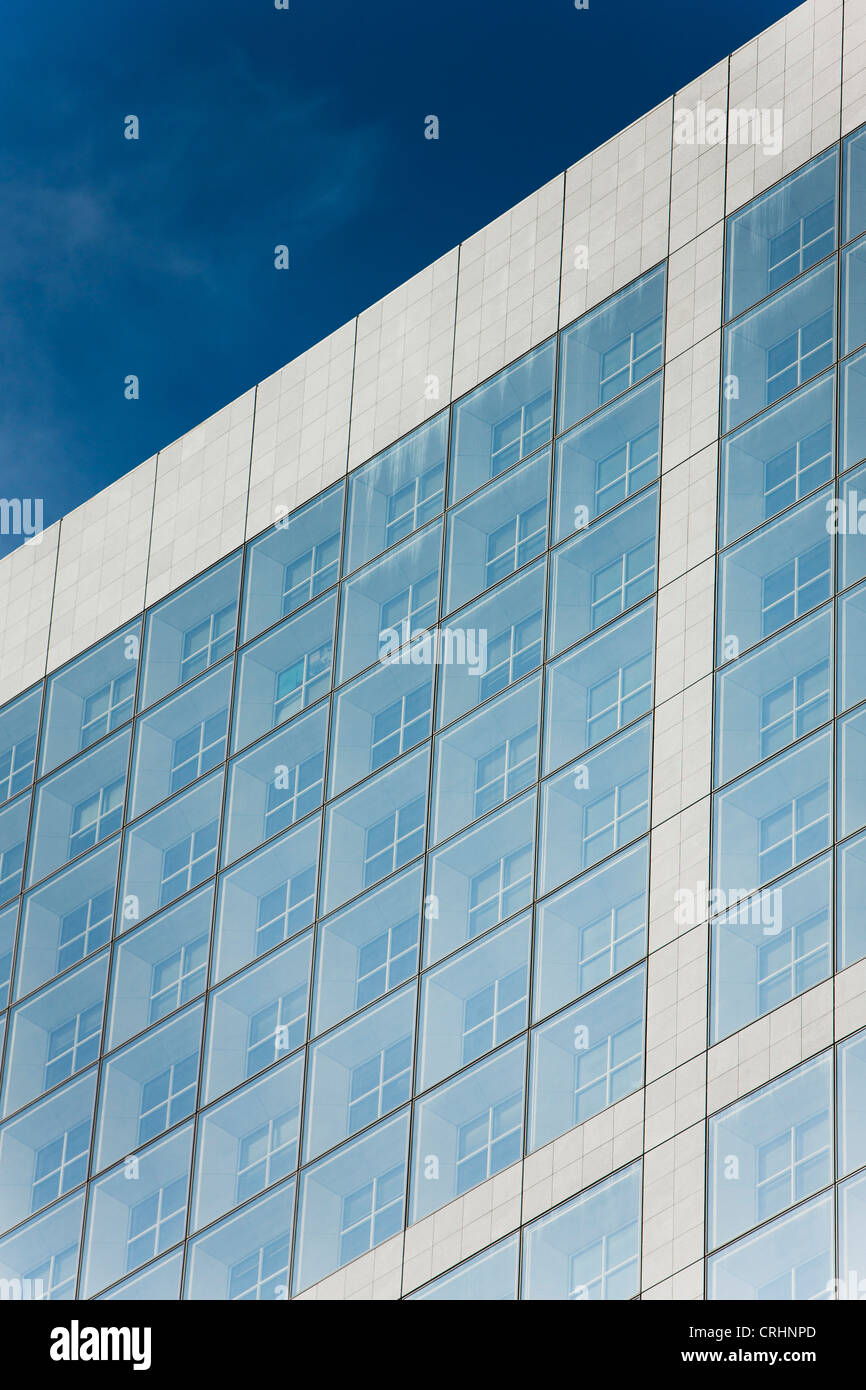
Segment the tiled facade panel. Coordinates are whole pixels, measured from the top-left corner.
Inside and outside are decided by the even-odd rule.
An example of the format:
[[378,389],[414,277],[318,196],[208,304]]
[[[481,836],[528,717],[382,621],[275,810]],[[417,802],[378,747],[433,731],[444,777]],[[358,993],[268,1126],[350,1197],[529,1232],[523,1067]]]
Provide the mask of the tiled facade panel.
[[[862,134],[859,7],[812,0],[361,315],[1,563],[0,581],[0,1276],[40,1280],[46,1298],[816,1298],[856,1260],[865,1155],[856,1102],[866,1026],[866,804],[856,772],[866,737],[866,565],[856,521],[866,439],[859,403],[866,366],[866,138]],[[767,114],[761,142],[682,137],[684,114],[737,121],[751,108]],[[844,503],[837,535],[825,522],[837,494]]]

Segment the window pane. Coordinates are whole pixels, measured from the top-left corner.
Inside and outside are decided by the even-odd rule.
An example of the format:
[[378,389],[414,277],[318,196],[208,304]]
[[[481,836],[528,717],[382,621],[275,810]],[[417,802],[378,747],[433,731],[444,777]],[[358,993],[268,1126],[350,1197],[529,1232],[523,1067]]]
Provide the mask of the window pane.
[[724,893],[724,902],[729,906],[827,847],[831,838],[832,737],[825,732],[782,755],[715,796],[714,820],[713,889]]
[[837,1086],[838,1166],[839,1176],[845,1176],[866,1164],[866,1107],[863,1100],[866,1077],[866,1033],[860,1032],[837,1046]]
[[557,654],[594,630],[604,625],[650,595],[656,587],[657,488],[652,490],[554,552],[550,612],[550,654]]
[[830,1051],[709,1119],[708,1240],[710,1250],[726,1243],[815,1193],[833,1181],[834,1164],[832,1120],[832,1057]]
[[42,687],[38,686],[0,711],[0,804],[14,797],[28,787],[33,782],[40,711],[42,700]]
[[835,262],[818,268],[725,330],[723,412],[723,430],[728,431],[787,394],[829,366],[835,356]]
[[341,683],[380,660],[384,664],[393,659],[412,637],[420,635],[436,625],[439,611],[441,524],[435,524],[358,573],[344,585],[341,603],[338,679]]
[[832,714],[832,611],[829,607],[741,659],[728,665],[716,678],[716,785],[728,781],[828,721]]
[[321,1039],[310,1048],[305,1097],[304,1162],[312,1160],[411,1100],[417,988],[409,986]]
[[836,227],[837,151],[835,147],[780,183],[763,197],[754,200],[727,221],[727,318],[734,317],[806,270],[836,248]]
[[828,978],[832,971],[831,942],[831,861],[828,855],[807,868],[784,877],[776,886],[742,902],[727,912],[725,895],[712,895],[709,903],[700,903],[686,921],[694,926],[721,908],[721,913],[712,923],[712,1042],[726,1037]]
[[612,625],[599,635],[583,643],[574,651],[548,667],[545,712],[545,772],[561,766],[647,712],[652,706],[655,613],[653,605],[646,605],[632,615]]
[[553,379],[555,363],[555,343],[550,341],[494,377],[454,406],[450,494],[451,503],[458,501],[549,441],[552,434]]
[[220,876],[216,922],[214,981],[223,979],[251,961],[289,940],[310,925],[314,917],[318,872],[321,817],[316,815]]
[[319,1034],[402,984],[417,972],[422,909],[423,868],[419,865],[394,878],[319,924],[313,1015],[313,1034]]
[[531,1060],[529,1152],[537,1150],[639,1088],[643,1084],[644,1054],[645,968],[641,966],[533,1031]]
[[[126,628],[95,647],[50,678],[47,687],[45,725],[40,760],[40,774],[44,775],[131,719],[134,709],[142,621],[138,619]],[[2,793],[3,769],[0,761],[0,797]]]
[[2,1092],[2,1114],[8,1116],[95,1062],[100,1052],[107,978],[108,952],[103,953],[10,1012]]
[[542,561],[526,572],[505,583],[486,598],[463,610],[440,630],[440,652],[438,726],[448,724],[539,666],[542,662],[544,597],[546,562]]
[[351,572],[421,527],[443,511],[447,444],[448,414],[446,410],[385,452],[349,474],[349,516],[346,571]]
[[516,1233],[436,1279],[408,1297],[408,1301],[423,1300],[512,1301],[517,1298],[519,1247],[519,1237]]
[[721,543],[726,546],[781,512],[830,479],[834,473],[835,377],[832,373],[800,391],[752,423],[732,435],[723,443],[720,508],[722,517]]
[[650,721],[645,721],[631,731],[617,737],[588,756],[584,763],[573,765],[543,784],[543,816],[539,868],[539,892],[546,893],[649,830],[649,786],[651,738]]
[[118,908],[118,931],[126,930],[213,876],[216,870],[218,824],[222,802],[224,775],[220,771],[136,823],[126,831]]
[[526,916],[496,931],[425,976],[422,988],[422,1009],[416,1089],[425,1090],[488,1053],[526,1028],[530,955],[530,918]]
[[534,791],[442,846],[429,858],[425,903],[424,964],[429,965],[527,907],[532,899],[535,840],[536,796]]
[[658,369],[662,362],[663,322],[665,295],[665,267],[660,266],[564,331],[561,344],[559,429],[566,429]]
[[525,1040],[520,1040],[476,1065],[415,1104],[413,1139],[411,1222],[418,1221],[521,1159],[523,1151],[523,1126],[525,1075]]
[[244,598],[243,640],[247,641],[287,616],[335,583],[339,574],[344,495],[344,486],[342,482],[290,515],[283,517],[248,546]]
[[718,659],[720,663],[733,658],[796,619],[831,596],[833,587],[833,543],[827,524],[829,492],[803,504],[724,555],[720,562],[718,641]]
[[0,1163],[4,1176],[0,1194],[0,1233],[7,1230],[84,1183],[87,1177],[97,1072],[94,1068],[0,1128]]
[[148,924],[123,936],[114,952],[106,1047],[114,1049],[204,993],[206,986],[213,906],[213,890],[211,886],[189,897],[156,917]]
[[426,822],[429,754],[425,748],[399,762],[393,767],[331,805],[326,812],[322,911],[329,912],[423,854]]
[[657,376],[558,441],[556,452],[556,489],[554,539],[560,540],[583,528],[597,516],[615,507],[656,478],[659,467],[661,416],[661,379]]
[[526,789],[537,780],[541,679],[537,676],[493,701],[437,739],[434,753],[433,804],[431,844],[438,843]]
[[522,1298],[538,1300],[621,1300],[633,1298],[639,1291],[641,1194],[641,1167],[639,1162],[592,1188],[527,1227],[524,1240]]
[[293,1293],[298,1293],[402,1230],[404,1219],[409,1117],[408,1110],[390,1119],[302,1173],[298,1210],[298,1232],[293,1275]]
[[545,1017],[598,986],[640,958],[645,953],[648,912],[649,850],[646,840],[540,903],[537,914],[533,1020]]
[[241,562],[241,555],[237,554],[193,581],[147,613],[145,635],[145,662],[139,697],[139,708],[145,708],[178,686],[199,675],[231,652],[235,647]]
[[336,598],[332,595],[311,606],[267,636],[240,653],[233,725],[233,749],[238,750],[288,720],[327,694],[332,682],[333,652]]
[[549,454],[545,451],[449,514],[444,612],[452,612],[541,554],[547,546]]
[[242,1088],[227,1100],[205,1111],[200,1117],[197,1141],[191,1230],[200,1229],[285,1178],[297,1167],[303,1062],[301,1055],[286,1061],[258,1081]]
[[129,819],[137,816],[180,791],[221,764],[226,756],[233,662],[229,661],[137,720],[130,799]]
[[294,1180],[290,1180],[189,1243],[184,1298],[188,1300],[221,1300],[286,1301],[289,1296],[289,1275],[294,1205]]
[[328,701],[264,740],[230,764],[223,830],[222,864],[230,863],[282,832],[317,809],[323,801],[325,745],[327,737]]
[[832,1197],[828,1194],[784,1216],[713,1257],[708,1261],[708,1300],[756,1300],[801,1301],[831,1297],[834,1268]]
[[204,1005],[199,1003],[115,1053],[103,1064],[94,1166],[99,1171],[153,1140],[194,1113],[197,1102]]
[[361,781],[429,737],[432,721],[434,664],[415,665],[408,662],[378,666],[338,692],[334,700],[331,742],[329,795],[334,796]]

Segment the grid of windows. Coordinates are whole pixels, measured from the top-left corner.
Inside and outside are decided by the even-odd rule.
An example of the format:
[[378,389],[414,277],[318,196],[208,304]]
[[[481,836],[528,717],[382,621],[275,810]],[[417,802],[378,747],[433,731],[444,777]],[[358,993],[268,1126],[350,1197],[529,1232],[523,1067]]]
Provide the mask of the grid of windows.
[[[764,353],[764,387],[743,411],[722,414],[722,498],[716,594],[718,641],[715,689],[712,887],[722,895],[712,923],[711,1043],[721,1039],[802,994],[866,952],[866,943],[849,944],[842,898],[846,869],[866,816],[854,789],[857,756],[852,738],[866,689],[843,617],[866,571],[854,554],[851,528],[832,524],[835,496],[844,503],[866,449],[854,427],[853,372],[866,332],[862,311],[844,291],[846,226],[840,210],[852,187],[826,195],[844,164],[831,150],[728,220],[725,348],[728,365],[735,361],[744,334],[755,329]],[[834,1145],[832,1071],[810,1061],[710,1120],[710,1190],[707,1203],[707,1297],[832,1298],[834,1275],[845,1276],[846,1214],[839,1186],[840,1253],[834,1251],[833,1185],[859,1166],[844,1159],[844,1113]],[[758,443],[744,507],[732,526],[733,490],[740,485],[738,450],[747,439]],[[816,309],[818,280],[842,307],[838,343],[833,306]],[[825,369],[821,410],[807,382]],[[820,769],[809,759],[823,737],[830,756]],[[740,228],[758,233],[751,255],[744,255]],[[849,1044],[840,1043],[836,1066],[840,1088]],[[796,1233],[808,1229],[806,1259]]]
[[[8,1229],[26,1242],[33,1211],[57,1217],[56,1251],[21,1264],[59,1296],[96,1296],[185,1240],[191,1174],[207,1179],[196,1110],[219,1125],[230,1193],[204,1233],[228,1220],[251,1224],[262,1200],[289,1189],[293,1235],[257,1239],[226,1262],[224,1298],[261,1298],[286,1285],[294,1294],[523,1157],[540,1134],[557,1136],[643,1084],[647,891],[624,866],[649,833],[652,661],[614,640],[657,589],[659,427],[613,425],[590,459],[573,509],[590,517],[565,536],[555,525],[552,476],[543,502],[496,483],[559,444],[553,422],[599,430],[663,369],[664,275],[656,270],[610,300],[562,332],[583,334],[580,381],[569,381],[573,356],[539,349],[507,370],[508,391],[483,386],[465,444],[451,426],[459,402],[442,414],[443,458],[411,478],[378,473],[358,569],[348,575],[342,482],[147,613],[148,644],[139,662],[81,696],[73,733],[82,765],[40,765],[42,730],[0,751],[0,795],[27,803],[35,770],[37,815],[10,815],[0,846],[0,905],[25,892],[10,962],[10,997],[3,1010],[3,1122],[17,1123],[92,1077],[95,1121],[40,1117],[25,1210]],[[716,751],[735,744],[737,776],[714,783],[713,881],[737,898],[823,865],[841,824],[847,844],[866,824],[841,762],[828,778],[819,765],[824,734],[836,722],[841,750],[866,692],[839,704],[841,646],[788,645],[818,614],[836,633],[842,598],[863,582],[843,531],[817,530],[840,429],[794,413],[812,378],[837,371],[835,313],[817,301],[829,267],[837,274],[836,200],[821,202],[765,238],[764,293],[731,316],[725,343],[754,315],[763,371],[760,400],[727,417],[723,445],[774,409],[792,420],[750,469],[752,496],[731,487],[748,520],[719,551]],[[818,1104],[756,1148],[748,1224],[707,1248],[710,1286],[720,1253],[823,1193],[834,1147]],[[754,1018],[806,989],[833,969],[833,907],[795,886],[800,916],[755,939],[749,966]],[[148,703],[231,663],[250,660],[228,710],[178,731],[120,777],[107,752]],[[637,1211],[613,1210],[561,1249],[560,1298],[635,1296]],[[113,1196],[126,1227],[112,1268],[70,1243],[59,1216],[70,1193],[86,1201],[90,1234],[117,1167],[99,1166],[109,1154],[148,1155],[148,1192]],[[557,773],[545,772],[546,709],[527,720],[516,696],[551,660],[586,643],[588,674],[557,729]],[[135,1047],[110,1061],[136,1099],[129,1139],[96,1066],[128,1009]],[[431,640],[444,613],[445,565],[463,566],[461,607],[449,614],[450,658]],[[811,1270],[795,1264],[762,1274],[761,1288],[810,1288]],[[27,912],[44,914],[42,959],[22,972]],[[376,681],[381,633],[420,638]],[[449,543],[462,498],[475,490],[491,505],[461,514],[478,541]],[[246,849],[237,861],[226,854],[227,764],[234,774],[229,809]],[[204,924],[183,918],[203,884],[211,889]],[[41,1052],[42,1082],[33,1083],[18,1039]],[[431,748],[447,731],[449,759],[437,781]],[[191,1051],[178,1021],[200,1016],[200,1043]],[[721,702],[718,683],[745,671],[736,699]],[[266,647],[299,620],[300,646]],[[335,680],[348,710],[342,723],[330,718]],[[252,548],[267,542],[268,574],[248,562]],[[276,740],[304,732],[288,764]],[[432,681],[410,683],[412,665],[433,664]],[[849,359],[866,333],[847,323]],[[531,1222],[518,1242],[525,1263],[536,1225]],[[169,795],[151,796],[146,779],[162,777]],[[515,1285],[533,1297],[529,1263]],[[278,1106],[266,1089],[281,1067]],[[721,882],[731,859],[743,879]],[[102,1036],[106,997],[115,1022]],[[170,601],[172,621],[150,623]],[[475,485],[451,488],[456,469]],[[713,996],[726,987],[714,963]],[[431,840],[440,813],[447,838]],[[574,1049],[586,1016],[588,1044]]]
[[[38,989],[12,997],[13,1020],[33,1002],[58,1021],[46,1031],[45,1091],[87,1071],[99,1057],[103,1005],[74,1006],[78,973],[129,949],[112,993],[112,1038],[140,1031],[135,1047],[112,1063],[113,1084],[138,1096],[131,1134],[107,1088],[96,1102],[95,1154],[152,1152],[184,1133],[190,1115],[229,1092],[235,1103],[311,1044],[310,999],[314,987],[332,999],[321,1058],[296,1106],[252,1111],[219,1163],[234,1174],[230,1204],[242,1214],[299,1170],[297,1223],[322,1165],[348,1159],[329,1236],[333,1269],[399,1230],[420,1177],[415,1160],[376,1159],[368,1175],[352,1144],[374,1144],[415,1102],[419,945],[429,973],[443,954],[436,933],[446,930],[445,962],[461,976],[480,947],[483,973],[459,984],[452,1053],[433,1061],[426,1098],[467,1078],[471,1105],[441,1100],[452,1149],[441,1205],[522,1157],[524,1146],[524,1070],[500,1083],[518,1041],[542,1020],[528,1005],[533,932],[514,933],[510,925],[532,904],[536,871],[535,819],[543,723],[537,701],[520,718],[507,715],[511,693],[552,655],[553,607],[571,602],[568,579],[553,580],[554,553],[588,539],[594,545],[582,632],[603,630],[654,593],[657,537],[584,532],[551,540],[550,499],[500,489],[478,556],[478,578],[462,588],[490,611],[476,622],[466,605],[448,620],[454,648],[426,681],[410,674],[425,659],[423,642],[408,650],[403,688],[371,681],[353,656],[342,689],[356,691],[339,741],[326,717],[269,762],[265,742],[329,710],[337,654],[369,618],[371,634],[396,629],[400,643],[436,629],[446,579],[415,540],[444,512],[447,528],[462,499],[450,505],[447,469],[439,462],[399,481],[381,505],[381,540],[390,569],[370,562],[362,607],[316,601],[343,583],[342,488],[322,495],[316,511],[282,519],[268,536],[278,575],[220,565],[171,600],[171,624],[146,618],[152,638],[142,660],[162,663],[147,688],[163,697],[182,685],[193,699],[213,667],[240,647],[250,657],[230,710],[200,703],[201,717],[184,728],[169,701],[149,713],[150,749],[127,777],[110,777],[69,808],[69,857],[81,856],[86,892],[58,920],[56,960]],[[649,773],[616,767],[568,828],[592,863],[645,834]],[[487,488],[532,454],[552,443],[557,396],[533,368],[523,403],[484,414]],[[139,1201],[125,1194],[128,1236],[113,1284],[183,1239],[189,1171],[165,1161],[165,1178]],[[607,515],[640,492],[657,511],[658,425],[603,455],[588,479],[587,508]],[[593,421],[604,429],[606,404],[661,367],[664,280],[650,276],[658,307],[650,320],[603,347]],[[588,743],[601,748],[642,716],[652,696],[652,657],[624,658],[592,686],[587,711]],[[607,914],[604,942],[587,926],[583,962],[559,1008],[626,970],[644,953],[644,892]],[[441,871],[430,854],[430,773],[418,757],[444,727],[460,735],[475,711],[479,720],[440,795],[462,799],[449,823],[471,827],[444,841]],[[254,1298],[288,1282],[295,1293],[305,1280],[297,1236],[242,1251],[226,1271],[225,1297]],[[86,1182],[90,1128],[83,1123],[41,1146],[29,1210],[47,1207]],[[104,740],[134,719],[146,680],[134,664],[83,700],[79,746],[101,754]],[[598,1083],[591,1054],[581,1058],[575,1105],[589,1115],[641,1082],[643,1048],[622,1050],[637,1026],[605,1042],[616,1053]],[[348,902],[339,964],[311,952],[310,924]],[[230,812],[246,853],[228,868],[219,800],[227,758],[235,769]],[[259,613],[242,589],[261,581],[277,606],[270,631],[238,622],[238,609]],[[180,1011],[204,996],[202,1053],[178,1045]],[[120,831],[119,882],[93,883],[96,848]],[[0,769],[13,792],[38,757],[38,739],[14,749]],[[215,879],[213,922],[178,931],[188,904]],[[315,824],[319,850],[304,866],[280,837]],[[426,858],[427,885],[412,904],[388,900]],[[86,1297],[105,1281],[83,1259],[72,1283]],[[4,850],[11,885],[26,861],[26,842]],[[217,982],[211,963],[211,938],[236,968]],[[111,1176],[92,1158],[91,1202]],[[524,587],[539,565],[550,571],[547,586]],[[356,770],[328,771],[366,749]],[[270,645],[292,623],[293,646]],[[562,843],[566,880],[578,872]],[[65,987],[49,999],[44,989],[56,976]],[[18,1056],[9,1048],[3,1065],[14,1075]],[[431,1014],[431,1044],[443,1034]],[[139,1024],[118,1025],[125,1008]]]

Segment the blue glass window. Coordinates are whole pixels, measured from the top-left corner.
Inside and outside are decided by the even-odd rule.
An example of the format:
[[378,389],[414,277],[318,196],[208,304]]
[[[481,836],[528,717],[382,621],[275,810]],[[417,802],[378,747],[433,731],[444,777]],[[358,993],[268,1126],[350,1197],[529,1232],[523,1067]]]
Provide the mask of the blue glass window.
[[537,793],[531,792],[439,848],[428,860],[428,884],[425,902],[424,962],[429,965],[530,905],[533,892]]
[[552,340],[504,370],[457,403],[454,407],[450,493],[451,503],[457,502],[548,442],[552,435],[553,381],[555,365],[555,344]]
[[239,657],[233,732],[233,749],[237,750],[293,717],[327,693],[331,685],[336,597],[330,596],[311,606],[267,636],[244,650]]
[[710,900],[710,911],[722,910],[712,923],[711,1041],[726,1037],[829,977],[832,971],[831,860],[826,857],[781,879],[775,886],[726,909],[726,897]]
[[574,764],[544,784],[542,796],[542,828],[539,864],[539,892],[546,893],[649,830],[651,722],[645,721],[591,753],[583,764]]
[[427,749],[421,749],[334,803],[327,809],[323,871],[324,911],[331,911],[419,856],[424,850],[429,755]]
[[45,723],[40,758],[40,772],[43,776],[133,718],[140,646],[141,623],[139,619],[92,649],[51,677],[47,685]]
[[448,415],[445,411],[372,460],[349,474],[349,491],[346,571],[353,571],[439,515],[444,508]]
[[16,997],[22,997],[108,943],[110,938],[114,914],[119,845],[119,838],[79,861],[25,896],[22,915],[22,928],[16,972]]
[[561,439],[556,446],[556,477],[554,537],[560,540],[583,528],[601,514],[615,507],[656,478],[659,470],[661,431],[661,377],[657,376]]
[[833,251],[836,246],[836,208],[838,156],[834,147],[779,183],[765,195],[754,200],[728,220],[726,278],[727,292],[726,319],[734,317],[786,284]]
[[530,918],[526,916],[488,935],[425,976],[422,991],[417,1090],[425,1090],[468,1065],[527,1028],[530,951]]
[[816,269],[725,330],[724,352],[723,427],[726,432],[780,399],[829,366],[835,356],[835,263]]
[[339,573],[344,497],[344,486],[341,482],[294,513],[284,516],[248,546],[243,609],[243,640],[247,641],[281,620],[336,583]]
[[783,753],[716,796],[714,816],[714,888],[724,892],[729,906],[827,847],[831,838],[832,737],[827,732],[814,736],[788,753]]
[[0,714],[0,804],[14,797],[33,782],[42,691],[40,685],[5,707]]
[[407,662],[376,667],[338,692],[334,700],[331,742],[329,795],[335,796],[385,766],[429,736],[432,722],[433,664],[415,665]]
[[232,662],[227,662],[138,720],[136,726],[129,818],[140,815],[202,777],[225,760],[232,678]]
[[762,646],[748,656],[727,666],[716,678],[716,784],[726,782],[827,722],[832,715],[833,626],[831,610],[827,608]]
[[445,1300],[450,1301],[514,1301],[517,1297],[519,1254],[519,1235],[515,1233],[433,1281],[408,1297],[407,1301]]
[[639,1162],[592,1188],[528,1226],[524,1237],[522,1299],[542,1300],[629,1300],[639,1292],[640,1274],[641,1171]]
[[293,1180],[282,1185],[189,1243],[184,1298],[190,1300],[212,1300],[283,1301],[288,1299],[295,1184]]
[[720,560],[718,643],[719,662],[729,660],[796,619],[831,596],[833,588],[833,542],[827,526],[828,493],[804,503],[725,554]]
[[279,838],[220,877],[216,921],[215,980],[221,979],[298,934],[312,922],[315,910],[321,819],[317,815]]
[[796,1302],[829,1297],[834,1273],[833,1200],[828,1193],[763,1227],[711,1258],[708,1263],[708,1300],[771,1300]]
[[537,780],[541,684],[540,677],[535,677],[493,701],[436,740],[434,759],[431,844],[438,843],[524,790]]
[[655,628],[654,606],[647,605],[579,646],[576,650],[548,667],[545,706],[545,772],[561,766],[647,712],[652,704]]
[[834,470],[835,404],[835,374],[830,374],[797,392],[754,422],[728,437],[723,443],[720,506],[722,546],[730,544],[795,503],[831,478]]
[[343,682],[378,660],[387,662],[412,638],[425,632],[436,624],[439,610],[441,523],[437,523],[358,573],[345,584],[342,591],[340,626],[339,682]]
[[549,458],[546,452],[526,463],[449,514],[444,611],[451,613],[541,554],[547,546]]
[[119,930],[125,930],[212,877],[216,870],[217,838],[224,777],[221,772],[201,782],[163,807],[140,820],[126,831],[118,906]]
[[298,1293],[401,1231],[404,1221],[409,1118],[407,1109],[310,1167],[302,1174],[298,1207],[298,1232],[293,1274],[293,1293]]
[[532,1035],[531,1063],[529,1151],[536,1150],[639,1088],[643,1080],[644,1058],[645,968],[639,967],[537,1028]]
[[0,1162],[5,1176],[0,1199],[0,1230],[4,1231],[81,1185],[87,1178],[96,1078],[95,1069],[21,1114],[0,1129]]
[[222,861],[228,863],[249,852],[318,808],[323,800],[325,750],[328,708],[326,702],[303,717],[261,742],[230,764],[223,832]]
[[415,1103],[412,1170],[412,1222],[416,1222],[516,1162],[522,1157],[526,1043],[523,1038],[476,1065]]
[[649,852],[646,840],[546,899],[538,906],[536,924],[533,1020],[542,1018],[556,1011],[636,962],[645,952],[648,915]]
[[199,1229],[285,1178],[297,1167],[303,1059],[299,1056],[288,1060],[259,1080],[244,1087],[226,1100],[204,1112],[200,1118],[196,1155],[192,1229]]
[[209,997],[203,1087],[203,1099],[209,1102],[287,1056],[302,1044],[306,1038],[311,958],[311,934],[307,933],[212,992]]
[[310,1048],[305,1100],[304,1161],[312,1160],[409,1101],[411,1095],[417,989],[411,985],[320,1039]]
[[213,902],[213,887],[207,887],[159,915],[145,926],[124,936],[114,953],[107,1032],[107,1047],[114,1049],[205,992]]
[[3,1080],[3,1116],[10,1115],[43,1093],[55,1087],[96,1060],[100,1049],[107,977],[107,953],[103,953],[11,1011]]
[[10,802],[0,812],[0,905],[13,898],[21,891],[23,877],[25,852],[32,797],[27,793],[14,802]]
[[665,293],[665,267],[660,266],[579,320],[562,334],[560,366],[559,429],[564,430],[622,393],[658,369],[662,363]]
[[198,676],[230,653],[236,643],[241,557],[238,553],[193,581],[149,611],[146,618],[144,668],[139,697],[139,708],[147,707],[180,685]]
[[711,1250],[780,1213],[829,1184],[833,1179],[832,1060],[829,1052],[799,1068],[711,1118],[709,1128],[708,1246]]
[[417,972],[421,921],[422,865],[417,865],[364,896],[342,911],[322,921],[319,925],[313,1015],[313,1034],[321,1033],[404,983]]
[[549,642],[551,654],[557,654],[647,597],[656,587],[657,513],[658,507],[657,489],[653,488],[609,518],[594,525],[587,532],[556,550],[553,555]]

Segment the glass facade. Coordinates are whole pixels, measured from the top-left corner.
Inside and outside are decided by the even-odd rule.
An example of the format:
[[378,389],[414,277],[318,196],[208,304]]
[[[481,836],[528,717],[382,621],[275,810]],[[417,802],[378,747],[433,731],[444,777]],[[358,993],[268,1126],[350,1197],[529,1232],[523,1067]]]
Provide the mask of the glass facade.
[[[656,687],[671,654],[657,647],[668,266],[661,263],[0,710],[0,1277],[40,1280],[49,1298],[284,1299],[299,1294],[644,1089],[652,1000],[649,938]],[[710,1047],[866,957],[866,461],[866,186],[858,132],[727,218],[724,263],[708,902]],[[861,1100],[866,1033],[854,1032],[706,1118],[705,1298],[815,1298],[866,1265],[866,1124]],[[409,1294],[414,1299],[630,1299],[640,1295],[645,1163],[631,1157]]]

